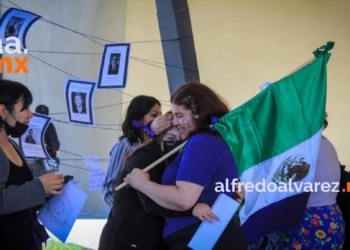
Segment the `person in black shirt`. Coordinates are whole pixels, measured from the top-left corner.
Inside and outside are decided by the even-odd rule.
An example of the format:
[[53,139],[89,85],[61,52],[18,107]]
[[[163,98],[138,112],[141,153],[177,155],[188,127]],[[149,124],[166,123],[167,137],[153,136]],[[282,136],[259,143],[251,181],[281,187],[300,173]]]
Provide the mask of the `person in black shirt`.
[[[100,250],[130,249],[155,250],[161,250],[166,248],[162,238],[162,233],[165,221],[163,217],[195,216],[203,220],[205,216],[210,222],[212,217],[218,221],[218,217],[212,213],[211,209],[208,205],[199,203],[189,210],[184,212],[169,210],[162,207],[142,193],[128,186],[116,192],[115,191],[113,205],[106,224],[101,235],[99,245]],[[178,146],[180,142],[180,133],[176,127],[172,127],[161,134],[147,145],[141,147],[128,157],[124,168],[118,178],[117,185],[122,183],[125,176],[130,173],[135,168],[143,169],[157,160],[162,156]],[[149,171],[150,179],[155,182],[160,183],[162,175],[167,165],[168,160],[170,162],[176,157],[176,153]]]
[[[55,127],[53,123],[49,123],[44,135],[44,142],[46,146],[46,150],[52,159],[51,160],[29,159],[26,160],[35,177],[41,176],[43,174],[49,172],[58,172],[59,168],[60,161],[57,156],[59,153],[60,144],[57,133]],[[49,108],[45,105],[41,104],[36,107],[35,112],[41,114],[48,116],[49,114]]]
[[73,92],[73,102],[72,109],[73,113],[83,114],[87,114],[86,110],[85,101],[85,94],[83,93],[77,92]]
[[[60,143],[58,137],[55,127],[53,123],[50,123],[47,128],[44,136],[44,140],[48,154],[53,158],[57,158],[57,156],[59,152],[60,147]],[[41,104],[36,107],[35,112],[41,114],[48,116],[49,114],[49,108],[45,105]]]
[[29,107],[32,102],[32,95],[26,86],[18,82],[0,79],[0,250],[37,250],[42,249],[42,244],[49,238],[44,228],[37,219],[36,208],[37,206],[45,203],[46,198],[46,194],[59,195],[62,191],[56,191],[62,188],[64,180],[61,174],[48,173],[34,179],[32,174],[25,161],[22,150],[11,138],[18,138],[25,134],[28,127],[29,122],[33,115]]

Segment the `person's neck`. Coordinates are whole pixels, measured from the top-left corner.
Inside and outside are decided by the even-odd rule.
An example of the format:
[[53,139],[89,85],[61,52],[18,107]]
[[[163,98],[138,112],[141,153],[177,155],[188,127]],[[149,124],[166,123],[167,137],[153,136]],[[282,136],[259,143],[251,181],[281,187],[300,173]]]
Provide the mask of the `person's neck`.
[[148,143],[150,140],[151,139],[149,135],[145,132],[143,132],[144,143]]
[[9,137],[4,130],[5,129],[1,129],[0,134],[0,146],[3,147],[9,145],[10,141],[9,143]]

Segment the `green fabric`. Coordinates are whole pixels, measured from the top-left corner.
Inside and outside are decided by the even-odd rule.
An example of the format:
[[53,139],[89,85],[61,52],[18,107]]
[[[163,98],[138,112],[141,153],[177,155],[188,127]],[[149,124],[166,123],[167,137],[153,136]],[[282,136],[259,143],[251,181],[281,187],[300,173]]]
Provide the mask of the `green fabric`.
[[313,53],[316,59],[317,58],[318,58],[323,55],[327,53],[328,53],[329,50],[333,49],[334,45],[334,42],[327,42],[327,44],[322,46],[315,51]]
[[280,154],[306,140],[319,131],[323,126],[325,115],[327,78],[326,65],[331,55],[326,52],[310,64],[291,75],[284,78],[272,84],[249,101],[225,115],[214,125],[215,129],[220,133],[228,144],[235,159],[240,175],[246,170],[255,165],[268,159]]

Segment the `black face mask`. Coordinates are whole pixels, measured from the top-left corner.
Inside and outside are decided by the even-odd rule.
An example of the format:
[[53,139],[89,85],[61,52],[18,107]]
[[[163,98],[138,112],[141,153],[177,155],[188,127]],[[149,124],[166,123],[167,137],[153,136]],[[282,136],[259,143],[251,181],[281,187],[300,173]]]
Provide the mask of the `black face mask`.
[[[174,149],[180,145],[182,143],[179,141],[163,141],[164,154],[166,154]],[[169,164],[170,163],[177,157],[177,156],[179,152],[178,152],[174,153],[174,154],[167,158]]]
[[8,135],[14,138],[18,138],[22,136],[25,133],[29,126],[19,122],[16,119],[16,122],[15,127],[10,127],[6,121],[4,122],[5,126],[5,130],[7,134]]

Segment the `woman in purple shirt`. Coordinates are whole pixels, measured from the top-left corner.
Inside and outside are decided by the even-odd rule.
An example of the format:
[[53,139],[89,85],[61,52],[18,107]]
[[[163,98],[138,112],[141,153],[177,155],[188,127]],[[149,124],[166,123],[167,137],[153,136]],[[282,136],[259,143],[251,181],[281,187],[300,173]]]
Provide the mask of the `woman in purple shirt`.
[[[136,169],[124,179],[127,183],[148,196],[161,206],[172,210],[185,211],[192,207],[197,202],[205,203],[212,206],[220,193],[215,191],[215,187],[218,182],[225,183],[226,178],[230,180],[238,177],[238,171],[229,148],[221,136],[216,132],[211,130],[211,117],[219,118],[229,112],[227,105],[209,88],[201,83],[190,82],[179,87],[171,97],[172,109],[174,116],[173,124],[184,134],[189,134],[189,140],[178,156],[167,168],[162,177],[162,185],[150,181],[147,175],[140,170]],[[177,217],[175,218],[166,218],[166,223],[162,237],[170,250],[185,249],[202,221],[197,218],[191,217]],[[238,223],[233,217],[213,249],[247,249],[245,237]],[[232,192],[224,192],[227,196],[232,196]],[[201,219],[207,219],[208,215]]]

